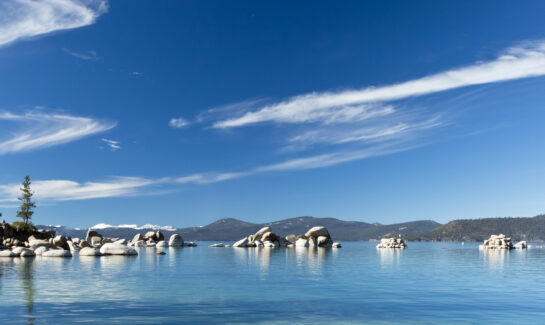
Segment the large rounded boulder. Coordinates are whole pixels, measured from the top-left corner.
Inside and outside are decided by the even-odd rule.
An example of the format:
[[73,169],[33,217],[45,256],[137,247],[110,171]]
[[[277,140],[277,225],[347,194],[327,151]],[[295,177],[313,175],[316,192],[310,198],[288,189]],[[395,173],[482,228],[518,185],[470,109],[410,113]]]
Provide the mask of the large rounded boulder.
[[305,233],[305,238],[314,237],[316,238],[321,236],[330,237],[330,235],[328,231],[325,227],[321,226],[317,226],[310,229]]
[[178,234],[172,234],[169,240],[169,246],[172,247],[182,247],[184,242],[182,237]]
[[134,248],[123,245],[121,245],[113,243],[108,243],[104,245],[100,248],[100,252],[105,255],[136,255],[138,254],[136,250]]

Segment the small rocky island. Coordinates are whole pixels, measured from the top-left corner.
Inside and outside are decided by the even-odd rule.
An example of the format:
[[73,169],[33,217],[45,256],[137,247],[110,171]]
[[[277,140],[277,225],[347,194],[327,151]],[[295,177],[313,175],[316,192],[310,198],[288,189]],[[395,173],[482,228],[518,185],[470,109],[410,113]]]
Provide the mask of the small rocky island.
[[513,245],[511,241],[511,238],[507,237],[503,234],[497,235],[491,235],[490,239],[485,240],[483,244],[479,245],[479,249],[501,249],[505,250],[516,249],[524,249],[528,248],[526,241],[521,241]]
[[[232,245],[232,247],[268,247],[272,248],[281,247],[327,247],[340,248],[341,244],[337,242],[333,242],[328,230],[325,227],[317,226],[310,229],[303,235],[298,235],[291,234],[285,237],[280,236],[272,232],[270,227],[264,227],[262,228],[254,234],[241,239]],[[222,244],[215,244],[211,247],[223,247]]]
[[382,238],[380,242],[376,247],[381,249],[384,248],[395,248],[404,249],[408,247],[405,243],[403,238],[402,237],[398,237],[398,238],[393,237],[391,238]]

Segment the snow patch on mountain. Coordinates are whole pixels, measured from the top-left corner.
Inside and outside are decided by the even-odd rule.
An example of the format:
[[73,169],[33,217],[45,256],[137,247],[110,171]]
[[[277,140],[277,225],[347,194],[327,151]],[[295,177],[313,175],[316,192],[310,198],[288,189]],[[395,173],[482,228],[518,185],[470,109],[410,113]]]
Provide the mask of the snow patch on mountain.
[[115,226],[116,225],[107,224],[103,223],[99,223],[91,227],[90,229],[96,229],[117,228],[129,228],[137,230],[149,229],[158,230],[171,231],[173,231],[177,230],[173,227],[171,226],[161,226],[157,225],[147,224],[140,226],[139,226],[135,224],[123,224]]

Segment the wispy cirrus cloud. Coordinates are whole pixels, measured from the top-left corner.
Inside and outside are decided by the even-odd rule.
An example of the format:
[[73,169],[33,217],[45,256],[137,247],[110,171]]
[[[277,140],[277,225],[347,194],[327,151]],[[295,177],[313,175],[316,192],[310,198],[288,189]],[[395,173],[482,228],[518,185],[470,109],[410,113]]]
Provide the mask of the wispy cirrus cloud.
[[0,112],[0,122],[11,123],[17,124],[19,127],[14,129],[10,134],[4,133],[8,135],[7,139],[0,138],[0,155],[14,153],[22,152],[44,148],[72,142],[91,135],[106,131],[115,127],[116,123],[106,121],[102,121],[86,117],[73,116],[64,114],[50,114],[39,111],[33,111],[23,114],[16,114],[8,112]]
[[231,128],[266,122],[287,123],[293,123],[314,122],[320,120],[327,122],[337,115],[346,116],[346,120],[352,120],[366,114],[370,104],[387,102],[412,97],[430,94],[463,87],[507,81],[545,75],[545,41],[528,42],[521,46],[510,48],[506,50],[494,60],[486,62],[479,62],[463,67],[449,70],[417,79],[391,85],[338,92],[331,92],[313,93],[296,96],[283,101],[263,106],[255,111],[247,112],[240,116],[217,121],[213,124],[213,128]]
[[115,151],[121,149],[120,142],[118,141],[104,138],[100,139],[113,151]]
[[65,48],[61,49],[67,54],[74,57],[82,60],[91,61],[95,61],[99,59],[96,52],[94,51],[77,52],[69,50]]
[[4,0],[0,2],[0,47],[18,40],[28,39],[37,36],[59,31],[77,28],[93,24],[99,16],[107,11],[109,3],[105,0],[42,0],[38,1],[32,0]]

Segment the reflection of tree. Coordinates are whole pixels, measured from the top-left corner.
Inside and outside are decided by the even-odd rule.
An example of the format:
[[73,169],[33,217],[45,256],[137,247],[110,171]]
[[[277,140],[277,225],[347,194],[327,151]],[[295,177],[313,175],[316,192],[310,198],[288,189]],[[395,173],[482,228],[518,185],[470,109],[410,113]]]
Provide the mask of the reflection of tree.
[[[35,294],[34,290],[33,273],[34,263],[33,259],[23,259],[22,267],[21,272],[21,279],[25,297],[27,307],[27,311],[30,316],[33,314],[34,300],[34,294]],[[33,324],[35,319],[34,317],[30,317],[27,320],[29,324]]]

